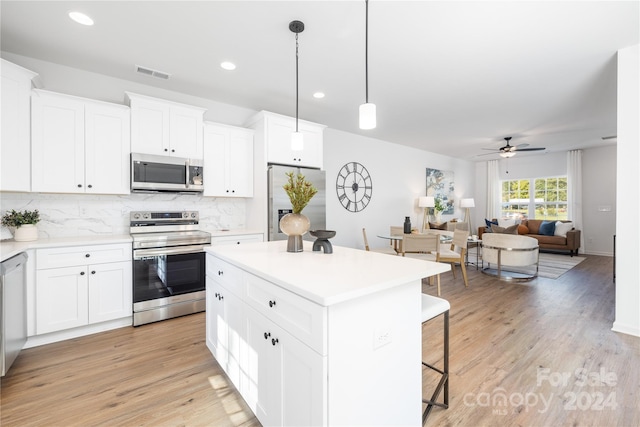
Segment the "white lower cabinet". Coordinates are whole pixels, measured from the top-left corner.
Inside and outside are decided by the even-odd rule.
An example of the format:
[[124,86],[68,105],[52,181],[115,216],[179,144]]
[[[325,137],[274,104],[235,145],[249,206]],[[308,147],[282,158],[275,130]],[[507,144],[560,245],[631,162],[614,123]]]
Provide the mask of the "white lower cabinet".
[[207,285],[207,304],[206,313],[207,325],[216,325],[207,329],[207,342],[216,359],[239,391],[246,385],[246,377],[241,369],[241,365],[247,365],[242,361],[246,356],[246,342],[243,332],[245,328],[244,323],[244,307],[238,298],[217,282],[208,280]]
[[245,399],[263,425],[272,426],[312,426],[323,425],[323,410],[325,374],[325,358],[317,353],[280,327],[251,308],[247,308],[247,344],[249,353],[248,368],[248,388],[245,392]]
[[36,283],[35,287],[36,335],[44,334],[130,316],[132,312],[132,267],[130,258],[131,244],[112,244],[78,247],[69,247],[40,249],[36,251]]
[[[303,335],[299,337],[275,310],[271,316],[268,311],[279,303],[285,310],[298,299],[303,308],[310,302],[283,290],[267,289],[276,285],[261,282],[259,286],[268,288],[258,293],[253,289],[256,285],[256,277],[211,255],[207,255],[207,344],[212,353],[262,424],[266,426],[298,425],[303,426],[326,425],[327,356],[311,348]],[[312,313],[324,319],[325,309],[319,306]],[[266,307],[266,315],[255,308],[262,305]],[[263,295],[267,298],[248,298],[247,295]],[[290,294],[283,298],[282,291]]]

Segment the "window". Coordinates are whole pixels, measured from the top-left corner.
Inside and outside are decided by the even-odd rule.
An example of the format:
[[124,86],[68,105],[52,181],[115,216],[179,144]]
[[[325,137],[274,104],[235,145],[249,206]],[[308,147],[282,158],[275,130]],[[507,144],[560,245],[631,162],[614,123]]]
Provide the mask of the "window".
[[567,220],[567,176],[556,177],[538,178],[502,181],[501,202],[501,211],[502,217],[519,218],[524,219],[529,218],[551,220]]

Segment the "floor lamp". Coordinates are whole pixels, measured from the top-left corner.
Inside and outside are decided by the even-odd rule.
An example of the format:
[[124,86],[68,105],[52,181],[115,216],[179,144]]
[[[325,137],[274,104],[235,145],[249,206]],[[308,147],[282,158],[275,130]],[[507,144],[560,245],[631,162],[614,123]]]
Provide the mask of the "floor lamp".
[[418,206],[424,209],[422,231],[429,229],[428,213],[428,209],[435,207],[435,198],[431,196],[419,196]]
[[474,199],[472,198],[465,198],[460,200],[460,207],[465,209],[465,215],[464,220],[468,225],[469,232],[471,235],[472,231],[471,226],[470,212],[470,208],[475,207]]

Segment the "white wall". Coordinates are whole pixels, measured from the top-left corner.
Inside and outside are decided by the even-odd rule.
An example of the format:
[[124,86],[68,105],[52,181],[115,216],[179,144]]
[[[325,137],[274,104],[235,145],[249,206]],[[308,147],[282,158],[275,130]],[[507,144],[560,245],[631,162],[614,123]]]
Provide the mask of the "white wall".
[[[615,233],[616,177],[616,145],[609,144],[606,146],[583,150],[583,226],[581,231],[584,238],[584,247],[580,248],[580,252],[588,254],[612,256],[613,252],[612,237]],[[567,175],[567,152],[556,152],[536,155],[515,156],[509,159],[500,159],[500,180]],[[487,162],[480,162],[476,164],[475,179],[475,193],[479,196],[476,201],[476,209],[472,213],[477,224],[483,224],[486,217],[486,206],[485,202]],[[601,206],[611,206],[611,212],[602,212],[597,209]]]
[[[388,234],[390,225],[402,225],[406,216],[410,217],[413,226],[420,227],[423,219],[423,210],[417,207],[417,198],[426,194],[426,168],[432,168],[454,171],[456,210],[453,215],[443,216],[443,220],[448,220],[454,217],[462,219],[464,214],[458,206],[460,198],[475,197],[473,181],[475,170],[473,163],[362,136],[331,129],[325,129],[324,164],[327,177],[327,228],[337,231],[336,237],[331,240],[336,244],[359,248],[363,248],[362,227],[366,228],[370,246],[374,248],[383,246],[389,242],[376,237],[377,234]],[[338,200],[335,189],[337,173],[344,164],[355,161],[363,164],[368,170],[372,178],[373,190],[371,202],[363,211],[355,213],[345,210]]]
[[640,99],[640,45],[618,50],[618,109],[617,130],[618,150],[617,157],[618,167],[617,192],[620,196],[617,203],[616,217],[619,228],[616,233],[617,237],[616,264],[616,299],[614,331],[640,336],[640,262],[640,228],[638,217],[640,210],[640,173],[639,169],[640,159]]

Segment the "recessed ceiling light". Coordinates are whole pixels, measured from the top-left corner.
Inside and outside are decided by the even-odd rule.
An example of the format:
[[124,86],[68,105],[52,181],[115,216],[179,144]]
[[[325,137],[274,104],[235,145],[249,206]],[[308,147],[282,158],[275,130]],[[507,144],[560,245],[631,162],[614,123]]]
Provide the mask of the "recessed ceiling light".
[[236,69],[236,65],[234,63],[227,61],[220,63],[221,68],[222,68],[226,70],[234,70]]
[[317,92],[313,94],[313,96],[314,98],[321,99],[325,97],[325,94],[322,92]]
[[93,19],[86,15],[80,12],[75,11],[71,11],[68,15],[72,20],[80,24],[88,26],[92,26],[94,23]]

